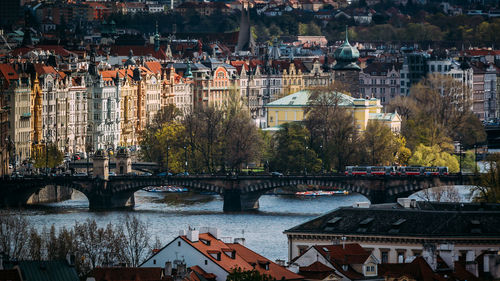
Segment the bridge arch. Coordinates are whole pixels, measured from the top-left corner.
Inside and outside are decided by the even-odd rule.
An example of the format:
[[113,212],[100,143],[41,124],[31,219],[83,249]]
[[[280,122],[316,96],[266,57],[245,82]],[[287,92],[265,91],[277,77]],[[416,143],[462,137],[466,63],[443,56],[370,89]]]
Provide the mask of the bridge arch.
[[276,188],[294,186],[303,185],[319,187],[322,187],[323,190],[336,190],[340,189],[361,194],[371,201],[374,194],[374,191],[363,186],[362,185],[352,184],[348,182],[341,182],[329,180],[300,179],[291,179],[279,178],[275,180],[266,181],[258,183],[248,185],[242,189],[242,193],[252,193],[256,192],[262,194],[267,192]]

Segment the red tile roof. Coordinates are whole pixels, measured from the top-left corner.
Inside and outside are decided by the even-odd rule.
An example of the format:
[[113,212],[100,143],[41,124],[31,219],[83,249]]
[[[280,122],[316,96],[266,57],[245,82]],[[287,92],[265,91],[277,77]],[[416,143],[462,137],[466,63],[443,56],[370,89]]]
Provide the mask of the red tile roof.
[[[292,280],[303,279],[303,277],[297,274],[292,272],[281,266],[258,254],[240,244],[234,243],[230,244],[227,244],[230,248],[235,250],[237,255],[241,256],[247,263],[251,264],[255,264],[255,269],[262,274],[267,274],[271,276],[277,280]],[[267,270],[262,266],[268,263],[269,269]]]
[[319,252],[325,257],[329,256],[331,261],[335,262],[341,265],[362,264],[367,260],[371,253],[363,249],[358,243],[352,243],[350,244],[345,244],[345,248],[343,245],[336,245],[314,246],[318,252]]
[[11,80],[15,80],[19,79],[19,75],[18,74],[11,64],[0,64],[0,73],[7,81],[8,84]]
[[405,276],[409,277],[416,280],[427,281],[446,281],[447,279],[435,273],[425,260],[423,257],[418,257],[410,263],[392,264],[379,264],[378,269],[379,276],[397,278]]
[[114,55],[123,56],[128,56],[131,49],[133,52],[134,56],[145,56],[150,55],[156,58],[162,60],[166,60],[165,47],[161,47],[158,51],[155,51],[155,49],[153,45],[141,46],[128,45],[124,45],[116,46],[118,45],[113,45],[110,50],[110,54]]
[[152,72],[156,74],[161,74],[162,68],[161,64],[159,62],[155,61],[147,61],[146,63],[145,61],[145,66]]
[[58,72],[53,68],[55,67],[45,65],[43,64],[34,64],[35,71],[38,75],[51,74],[57,76],[58,74]]
[[[179,236],[183,240],[229,273],[234,269],[239,268],[245,271],[254,269],[260,272],[260,273],[269,275],[278,280],[285,279],[285,280],[302,279],[302,276],[294,273],[276,264],[262,256],[239,244],[227,244],[222,241],[217,239],[208,233],[202,233],[198,235],[200,241],[192,242],[185,236]],[[209,253],[220,252],[220,260],[218,260]],[[232,257],[227,253],[229,249],[235,250],[236,254]],[[264,267],[264,264],[269,264],[269,268],[267,271]]]

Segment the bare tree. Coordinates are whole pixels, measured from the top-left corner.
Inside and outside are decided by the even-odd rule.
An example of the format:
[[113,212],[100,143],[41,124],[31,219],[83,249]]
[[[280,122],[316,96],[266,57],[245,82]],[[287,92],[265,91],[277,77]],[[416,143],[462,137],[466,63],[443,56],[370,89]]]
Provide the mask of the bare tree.
[[441,187],[437,187],[424,189],[419,193],[415,196],[424,201],[435,202],[460,202],[461,200],[460,194],[457,188],[453,186],[443,186]]
[[347,160],[353,156],[355,152],[354,142],[357,138],[357,131],[355,127],[354,119],[353,115],[347,110],[346,106],[349,102],[349,98],[335,89],[327,88],[316,88],[311,91],[307,110],[306,125],[311,135],[311,146],[315,146],[317,150],[322,156],[326,170],[334,167],[339,171],[343,170]]
[[22,259],[28,256],[29,251],[28,247],[30,228],[28,221],[24,217],[18,216],[0,216],[0,252],[4,252],[6,254],[11,258],[16,259]]
[[151,235],[148,228],[147,224],[141,221],[135,216],[126,216],[124,223],[124,232],[123,249],[124,253],[129,265],[133,267],[139,266],[149,249]]

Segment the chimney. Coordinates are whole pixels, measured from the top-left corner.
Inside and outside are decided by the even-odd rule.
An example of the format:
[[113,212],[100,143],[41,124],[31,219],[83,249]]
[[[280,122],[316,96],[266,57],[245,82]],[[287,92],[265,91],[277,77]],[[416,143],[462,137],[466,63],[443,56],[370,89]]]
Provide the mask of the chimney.
[[422,256],[426,261],[432,269],[434,271],[435,271],[437,267],[436,254],[436,250],[435,245],[430,244],[426,244],[423,248]]
[[245,238],[235,238],[234,241],[235,244],[239,244],[243,246],[245,246]]
[[186,268],[186,264],[184,262],[177,264],[177,277],[185,278],[183,277],[185,276],[187,272]]
[[165,263],[165,271],[164,269],[165,273],[163,273],[167,276],[171,276],[172,274],[172,262],[168,261],[166,262]]
[[187,235],[187,239],[191,241],[192,242],[198,242],[199,240],[199,231],[195,230],[188,230]]
[[466,270],[478,277],[478,266],[476,261],[475,260],[475,252],[473,251],[467,251],[466,256]]
[[454,254],[454,245],[450,244],[443,244],[441,245],[440,246],[440,255],[441,257],[447,265],[447,266],[453,270],[454,270],[454,265],[455,261]]
[[409,198],[398,198],[396,202],[404,208],[410,208],[411,206],[411,199]]
[[370,202],[355,202],[353,205],[354,208],[369,208],[370,206]]
[[208,232],[217,239],[219,239],[220,235],[220,230],[218,228],[214,227],[210,227],[209,229],[208,227]]
[[[487,272],[491,271],[489,270],[490,268],[490,255],[488,254],[484,254],[483,259],[483,272],[487,273]],[[1,266],[2,266],[0,262],[0,268],[1,270]],[[1,255],[0,258],[1,259]],[[1,260],[0,261],[1,263]]]

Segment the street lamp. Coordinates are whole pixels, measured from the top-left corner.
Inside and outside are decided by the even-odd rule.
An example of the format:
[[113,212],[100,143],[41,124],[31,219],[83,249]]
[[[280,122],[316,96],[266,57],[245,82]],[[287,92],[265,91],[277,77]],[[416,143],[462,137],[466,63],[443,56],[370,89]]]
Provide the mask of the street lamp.
[[167,150],[166,161],[166,167],[167,175],[168,177],[169,169],[169,154],[170,146],[167,146]]
[[187,158],[187,147],[185,144],[184,148],[185,152],[185,173],[184,173],[186,176],[187,172],[188,163]]
[[323,146],[321,143],[320,147],[320,151],[321,155],[320,155],[322,163],[321,169],[321,173],[324,173],[324,165],[323,150]]

